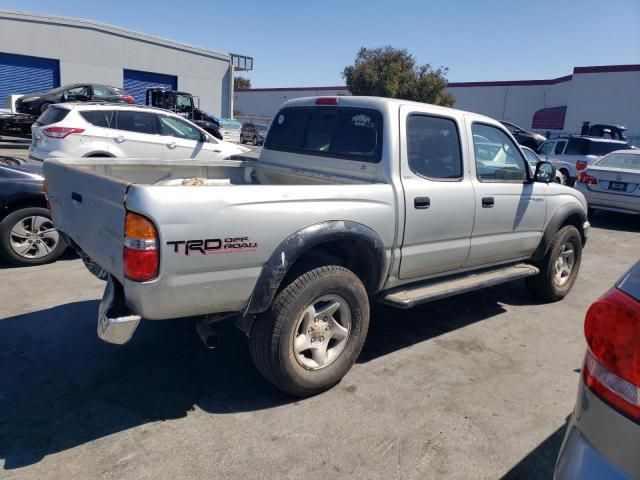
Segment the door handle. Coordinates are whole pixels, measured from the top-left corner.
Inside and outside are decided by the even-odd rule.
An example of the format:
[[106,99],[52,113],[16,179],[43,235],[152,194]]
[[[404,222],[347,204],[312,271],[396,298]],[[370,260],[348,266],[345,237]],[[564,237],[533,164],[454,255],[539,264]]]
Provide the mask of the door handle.
[[122,136],[117,136],[119,137],[115,137],[114,140],[117,143],[123,143],[126,139]]
[[482,200],[482,207],[485,208],[492,208],[494,205],[494,197],[483,197]]
[[72,192],[71,194],[71,198],[74,202],[81,203],[82,203],[82,195],[76,192]]
[[167,147],[170,149],[174,149],[178,146],[177,145],[175,142],[171,142],[167,144]]
[[414,207],[417,209],[428,209],[430,206],[430,198],[428,197],[415,197],[414,200]]

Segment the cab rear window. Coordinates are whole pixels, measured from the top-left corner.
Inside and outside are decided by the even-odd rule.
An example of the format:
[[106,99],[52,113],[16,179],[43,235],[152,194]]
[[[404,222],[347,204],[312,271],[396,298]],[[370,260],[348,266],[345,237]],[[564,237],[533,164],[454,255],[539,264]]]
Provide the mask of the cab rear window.
[[374,163],[380,161],[382,149],[382,114],[377,110],[362,108],[321,106],[323,107],[295,107],[282,109],[275,117],[269,130],[265,144],[265,149],[291,152],[361,161]]
[[36,123],[40,125],[48,125],[62,121],[66,117],[70,110],[64,108],[60,108],[52,106],[49,106],[45,111],[45,112],[41,114]]

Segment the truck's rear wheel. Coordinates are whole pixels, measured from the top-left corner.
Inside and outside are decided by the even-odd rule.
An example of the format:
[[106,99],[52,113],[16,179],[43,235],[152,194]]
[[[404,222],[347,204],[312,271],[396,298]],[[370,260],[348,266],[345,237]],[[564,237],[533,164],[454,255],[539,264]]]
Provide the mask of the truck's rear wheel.
[[364,344],[369,322],[369,303],[367,293],[360,279],[349,270],[338,266],[323,266],[304,273],[284,288],[275,298],[269,310],[256,319],[250,332],[250,351],[254,363],[263,376],[280,389],[292,395],[301,397],[310,396],[324,391],[337,384],[353,365]]
[[572,288],[578,273],[581,262],[582,250],[582,239],[576,227],[569,225],[557,231],[553,237],[547,254],[537,265],[540,269],[540,274],[526,279],[527,288],[536,297],[544,301],[552,302],[564,298]]

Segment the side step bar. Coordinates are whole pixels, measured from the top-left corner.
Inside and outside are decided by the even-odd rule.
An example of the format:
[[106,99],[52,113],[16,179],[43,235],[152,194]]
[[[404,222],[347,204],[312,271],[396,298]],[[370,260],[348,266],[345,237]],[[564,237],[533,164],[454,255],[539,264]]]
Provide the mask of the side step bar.
[[464,274],[447,279],[437,279],[426,282],[400,287],[389,291],[382,295],[378,300],[383,303],[399,308],[408,309],[420,304],[426,303],[459,294],[496,285],[517,279],[535,275],[539,273],[539,268],[525,263],[500,268]]

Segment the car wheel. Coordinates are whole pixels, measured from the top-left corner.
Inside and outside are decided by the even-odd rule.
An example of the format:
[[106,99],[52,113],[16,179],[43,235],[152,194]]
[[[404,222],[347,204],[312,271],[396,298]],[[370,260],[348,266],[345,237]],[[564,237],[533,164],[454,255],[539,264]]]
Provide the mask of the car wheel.
[[44,102],[46,103],[41,104],[40,109],[40,113],[44,113],[51,104],[52,103],[48,103]]
[[535,297],[548,302],[558,301],[567,295],[575,282],[581,264],[582,248],[582,239],[576,227],[569,225],[557,231],[553,237],[547,253],[541,262],[535,264],[541,269],[538,275],[526,278],[526,286]]
[[364,344],[369,322],[369,303],[367,293],[360,279],[350,271],[340,266],[323,266],[304,273],[288,285],[277,295],[268,311],[256,318],[250,333],[250,353],[255,366],[266,379],[285,392],[298,397],[306,397],[320,393],[337,384],[353,365]]
[[241,133],[240,138],[240,143],[243,144],[245,143],[245,140],[243,135]]
[[556,173],[555,179],[555,183],[561,184],[562,185],[566,185],[566,178],[565,176],[562,172],[558,171]]
[[39,265],[55,261],[66,249],[66,243],[54,227],[47,209],[36,207],[30,207],[18,210],[6,216],[0,223],[0,250],[3,255],[10,263],[21,266],[34,265]]

